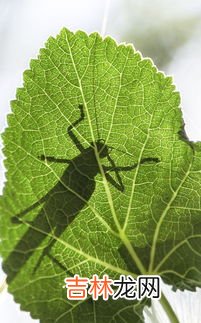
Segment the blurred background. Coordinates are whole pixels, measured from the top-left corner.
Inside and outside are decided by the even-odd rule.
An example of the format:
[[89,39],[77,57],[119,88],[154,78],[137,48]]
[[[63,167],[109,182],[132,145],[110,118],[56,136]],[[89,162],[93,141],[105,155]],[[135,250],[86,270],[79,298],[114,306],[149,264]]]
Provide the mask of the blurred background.
[[[30,59],[36,57],[39,50],[50,35],[56,35],[64,25],[74,31],[80,29],[90,32],[97,31],[104,35],[110,35],[119,42],[126,42],[133,43],[136,50],[140,50],[144,56],[150,56],[157,67],[168,75],[172,75],[178,91],[180,91],[186,131],[190,140],[195,141],[201,140],[201,20],[201,0],[184,1],[180,0],[90,0],[0,0],[0,129],[1,134],[6,126],[6,116],[10,111],[10,100],[15,98],[16,88],[22,86],[22,72],[28,68]],[[199,289],[196,293],[172,293],[168,287],[164,287],[166,294],[179,316],[181,323],[199,323],[201,315],[201,293]],[[2,292],[0,286],[0,313],[2,323],[37,323],[27,313],[21,312],[18,305],[14,303],[12,296],[8,294],[5,288]],[[159,306],[154,303],[151,310],[145,309],[146,322],[155,323],[160,322],[167,323],[167,319]],[[0,157],[0,194],[5,181],[2,151]],[[2,270],[0,268],[0,285],[1,286],[5,278]],[[2,148],[2,142],[0,142],[0,148]]]

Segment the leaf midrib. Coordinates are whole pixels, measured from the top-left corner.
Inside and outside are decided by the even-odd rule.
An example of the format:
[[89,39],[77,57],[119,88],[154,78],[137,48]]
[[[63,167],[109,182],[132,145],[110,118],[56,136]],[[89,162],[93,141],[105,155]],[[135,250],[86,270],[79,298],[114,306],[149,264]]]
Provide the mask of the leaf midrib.
[[68,47],[71,59],[76,75],[80,88],[80,90],[85,108],[86,109],[88,122],[91,134],[92,140],[94,143],[94,149],[100,172],[103,178],[103,182],[108,201],[109,206],[116,226],[119,233],[119,236],[122,242],[125,246],[133,260],[135,265],[137,266],[141,273],[145,273],[145,269],[140,259],[129,240],[126,235],[126,234],[122,229],[117,216],[111,194],[107,179],[106,178],[104,170],[99,157],[99,153],[96,145],[95,138],[88,108],[82,86],[82,82],[77,69],[73,56],[70,45],[69,43],[67,33],[66,35],[66,40]]

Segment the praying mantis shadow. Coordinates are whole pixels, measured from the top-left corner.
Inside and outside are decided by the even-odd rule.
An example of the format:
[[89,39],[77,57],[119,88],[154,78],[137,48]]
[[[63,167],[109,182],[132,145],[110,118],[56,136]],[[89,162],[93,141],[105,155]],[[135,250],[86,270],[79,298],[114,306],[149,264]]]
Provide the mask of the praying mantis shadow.
[[[137,164],[129,166],[116,166],[109,153],[111,148],[105,144],[104,140],[100,139],[94,142],[91,142],[89,148],[84,148],[82,144],[73,132],[73,130],[80,122],[84,120],[84,109],[83,105],[79,105],[80,115],[79,119],[70,125],[67,130],[67,133],[78,150],[80,154],[72,159],[59,159],[52,157],[42,155],[38,157],[42,162],[49,163],[60,163],[68,165],[60,179],[52,189],[43,197],[35,203],[16,215],[12,219],[12,223],[23,223],[23,217],[37,207],[41,205],[42,207],[38,214],[33,221],[28,223],[29,227],[27,231],[16,245],[13,250],[5,261],[3,267],[8,276],[8,282],[12,281],[20,270],[26,263],[32,255],[36,249],[38,249],[46,237],[50,235],[50,239],[46,246],[41,249],[42,251],[34,271],[39,267],[44,257],[50,255],[50,251],[56,240],[65,230],[80,212],[88,203],[95,189],[96,185],[95,177],[100,171],[100,165],[97,159],[97,153],[99,157],[99,161],[106,158],[111,166],[102,165],[103,171],[108,182],[116,188],[119,192],[124,192],[124,186],[119,172],[124,171],[130,171],[136,168]],[[151,162],[158,162],[158,158],[145,158],[140,161],[140,164]],[[115,172],[115,179],[108,173]],[[52,231],[55,235],[51,235]]]

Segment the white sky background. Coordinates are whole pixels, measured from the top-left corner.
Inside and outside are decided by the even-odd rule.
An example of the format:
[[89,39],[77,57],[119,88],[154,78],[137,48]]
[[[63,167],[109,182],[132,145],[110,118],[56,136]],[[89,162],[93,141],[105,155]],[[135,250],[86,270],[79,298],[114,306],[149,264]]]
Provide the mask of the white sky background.
[[[0,116],[0,132],[2,133],[6,123],[6,115],[10,110],[9,101],[15,98],[16,88],[22,86],[22,72],[28,68],[30,59],[36,57],[39,50],[50,35],[56,35],[60,30],[64,26],[72,30],[82,29],[88,32],[97,31],[101,32],[105,6],[107,0],[0,0]],[[166,68],[166,72],[174,76],[174,81],[177,85],[177,89],[181,92],[182,101],[187,133],[191,140],[201,140],[201,36],[201,24],[194,33],[191,39],[181,48],[174,54],[172,62]],[[121,13],[121,8],[130,2],[136,2],[136,10],[135,23],[138,28],[140,23],[142,27],[149,23],[158,24],[165,19],[172,16],[179,17],[184,14],[201,11],[201,0],[194,0],[188,1],[178,0],[165,0],[167,1],[152,0],[153,7],[151,12],[147,4],[151,0],[111,0],[111,9],[109,13],[108,25],[106,27],[106,33],[111,35],[121,41],[119,30],[129,23]],[[0,310],[2,322],[7,323],[30,323],[32,321],[28,314],[20,311],[10,295],[5,292],[0,295]],[[187,314],[187,308],[189,303],[180,307],[180,316],[183,313],[182,323],[200,323],[200,316],[197,321],[194,313],[194,321],[191,321]],[[0,153],[0,193],[3,187],[4,179],[3,156]],[[196,299],[197,305],[197,312],[201,305],[201,292]],[[155,13],[155,9],[159,10],[160,5],[162,9],[157,19],[152,19]],[[3,274],[0,270],[0,283],[3,278]],[[196,303],[194,305],[194,311],[196,310]],[[165,318],[162,323],[166,323]]]

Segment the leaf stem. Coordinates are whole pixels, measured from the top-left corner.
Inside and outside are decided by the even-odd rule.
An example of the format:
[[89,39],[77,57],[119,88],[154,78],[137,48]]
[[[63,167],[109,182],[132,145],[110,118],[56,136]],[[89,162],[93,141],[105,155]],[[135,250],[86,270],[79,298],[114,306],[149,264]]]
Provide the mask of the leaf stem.
[[176,314],[173,309],[166,297],[162,292],[161,297],[159,301],[167,315],[171,323],[179,323],[179,321]]

